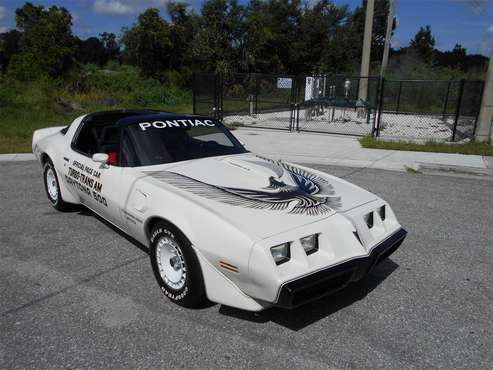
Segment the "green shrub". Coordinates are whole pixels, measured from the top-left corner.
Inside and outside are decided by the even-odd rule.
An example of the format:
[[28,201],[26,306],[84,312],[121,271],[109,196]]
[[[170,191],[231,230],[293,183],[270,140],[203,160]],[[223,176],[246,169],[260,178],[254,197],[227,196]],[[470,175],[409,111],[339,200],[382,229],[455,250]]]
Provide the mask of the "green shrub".
[[11,59],[9,63],[7,72],[9,76],[18,80],[23,81],[32,81],[37,79],[45,75],[44,69],[33,54],[27,53],[22,53],[18,54],[14,54]]

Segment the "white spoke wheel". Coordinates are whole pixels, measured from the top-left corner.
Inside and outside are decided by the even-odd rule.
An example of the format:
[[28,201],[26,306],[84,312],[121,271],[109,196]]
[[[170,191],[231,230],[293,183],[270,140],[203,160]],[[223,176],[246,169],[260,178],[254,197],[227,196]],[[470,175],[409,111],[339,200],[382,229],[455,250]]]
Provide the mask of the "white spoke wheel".
[[48,194],[53,203],[55,203],[58,199],[58,185],[56,177],[53,169],[51,167],[47,169],[46,174],[46,183]]
[[60,211],[65,211],[70,210],[69,204],[64,201],[61,194],[60,190],[59,181],[54,167],[52,162],[48,159],[44,164],[44,183],[47,196],[50,202],[54,208]]
[[168,236],[164,236],[159,239],[157,243],[156,253],[156,257],[159,268],[160,275],[163,280],[167,284],[173,289],[177,290],[181,289],[185,285],[187,268],[184,259],[183,254],[179,246],[174,239]]
[[205,300],[205,291],[202,274],[199,262],[191,244],[185,236],[175,228],[163,222],[157,222],[152,228],[150,234],[150,259],[154,274],[163,294],[172,301],[180,305],[187,307],[195,307],[201,305]]

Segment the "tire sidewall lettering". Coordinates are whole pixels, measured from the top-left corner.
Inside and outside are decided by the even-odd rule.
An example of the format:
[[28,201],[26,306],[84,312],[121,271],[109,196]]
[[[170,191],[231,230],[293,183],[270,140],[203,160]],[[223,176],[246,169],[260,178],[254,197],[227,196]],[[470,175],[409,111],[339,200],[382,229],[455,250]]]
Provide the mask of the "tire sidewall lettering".
[[164,294],[165,295],[170,299],[174,300],[175,301],[181,300],[186,297],[186,296],[188,292],[188,286],[186,286],[183,288],[183,292],[182,292],[178,294],[173,293],[167,290],[165,286],[161,285],[161,289]]
[[[183,300],[187,296],[189,292],[188,281],[186,281],[185,286],[179,290],[175,290],[167,286],[163,279],[159,275],[159,273],[156,273],[156,277],[158,281],[161,290],[166,297],[174,301],[179,301]],[[153,245],[152,252],[150,253],[155,253],[156,245],[160,237],[165,236],[169,236],[179,243],[177,244],[181,247],[180,240],[176,238],[174,234],[169,230],[162,227],[158,227],[151,233],[150,240]],[[157,260],[153,263],[157,264]],[[156,265],[156,270],[158,269]]]

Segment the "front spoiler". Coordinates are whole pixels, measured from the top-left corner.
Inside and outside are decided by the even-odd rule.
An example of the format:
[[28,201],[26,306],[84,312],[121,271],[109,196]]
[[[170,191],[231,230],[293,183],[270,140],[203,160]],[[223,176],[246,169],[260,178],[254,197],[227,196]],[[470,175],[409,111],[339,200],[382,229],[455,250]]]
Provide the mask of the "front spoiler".
[[407,234],[406,230],[400,229],[373,248],[368,256],[358,257],[329,268],[325,269],[286,283],[281,286],[278,301],[273,305],[285,308],[294,308],[333,293],[342,289],[352,282],[360,280],[370,272],[376,265],[389,256],[401,245]]

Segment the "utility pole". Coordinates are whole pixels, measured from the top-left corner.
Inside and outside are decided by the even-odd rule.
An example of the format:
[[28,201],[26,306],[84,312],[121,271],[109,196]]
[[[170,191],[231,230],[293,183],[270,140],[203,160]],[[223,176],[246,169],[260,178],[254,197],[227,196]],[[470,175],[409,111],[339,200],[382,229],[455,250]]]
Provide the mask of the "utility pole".
[[358,97],[360,100],[367,101],[368,83],[368,79],[370,72],[370,58],[372,42],[372,29],[373,25],[374,5],[374,0],[367,0],[364,32],[362,56],[360,77],[365,77],[360,79]]
[[391,43],[392,30],[394,22],[396,8],[396,4],[397,0],[389,0],[390,2],[389,6],[389,10],[387,22],[387,26],[385,40],[384,49],[381,67],[381,71],[380,74],[383,78],[388,64],[389,54]]
[[493,49],[490,57],[488,70],[486,76],[481,103],[480,114],[479,112],[477,127],[475,137],[475,141],[480,142],[489,142],[493,145],[493,132],[492,128],[493,120]]

